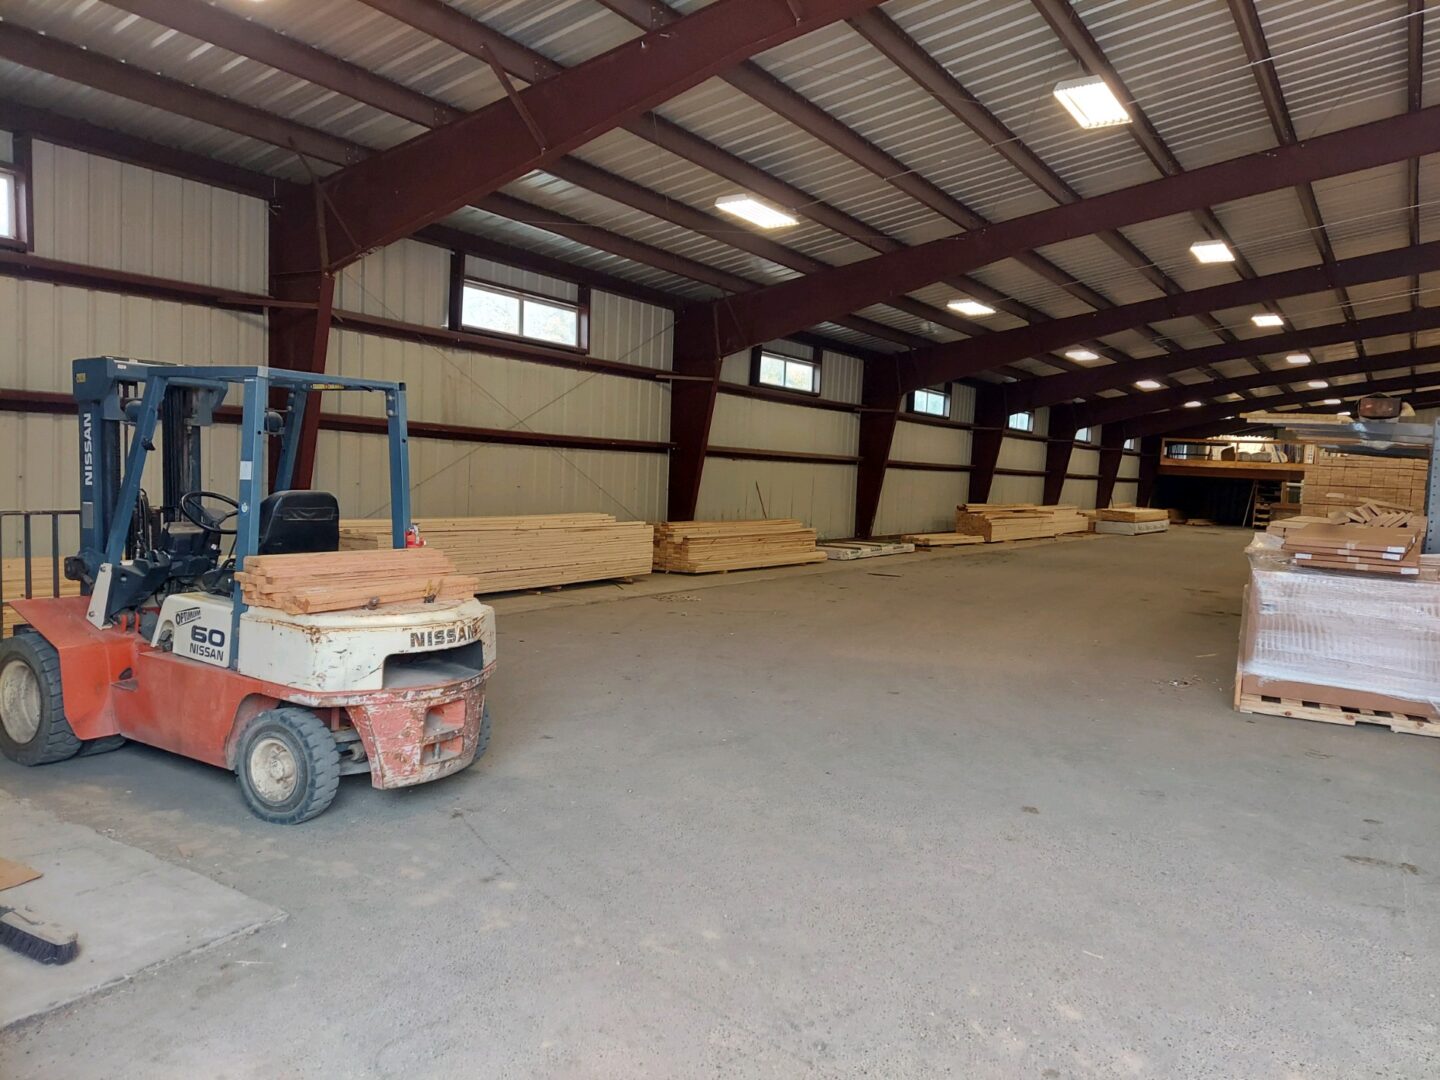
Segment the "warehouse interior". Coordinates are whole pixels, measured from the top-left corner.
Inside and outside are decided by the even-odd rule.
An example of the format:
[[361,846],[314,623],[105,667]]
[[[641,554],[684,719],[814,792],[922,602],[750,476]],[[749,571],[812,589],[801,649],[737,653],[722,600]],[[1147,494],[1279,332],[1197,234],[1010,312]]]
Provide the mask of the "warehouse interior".
[[1440,32],[1422,0],[0,0],[0,455],[0,981],[0,1077],[661,1076],[1434,1077],[1440,952],[1435,768],[1440,747],[1440,469]]

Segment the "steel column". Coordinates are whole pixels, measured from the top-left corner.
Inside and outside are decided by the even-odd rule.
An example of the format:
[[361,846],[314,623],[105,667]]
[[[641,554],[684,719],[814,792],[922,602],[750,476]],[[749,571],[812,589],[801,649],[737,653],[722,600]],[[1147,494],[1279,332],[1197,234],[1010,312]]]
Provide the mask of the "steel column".
[[1006,430],[1006,423],[1009,413],[1001,387],[987,384],[976,389],[975,418],[971,433],[971,456],[967,502],[984,502],[988,500]]
[[866,539],[872,535],[884,484],[903,398],[899,390],[898,370],[893,362],[873,361],[865,365],[862,389],[862,408],[859,418],[858,450],[859,458],[856,475],[854,535]]
[[1058,405],[1050,409],[1047,435],[1045,476],[1042,503],[1048,505],[1057,504],[1061,498],[1078,428],[1073,410],[1065,406]]
[[1123,456],[1126,433],[1120,425],[1112,425],[1102,428],[1100,443],[1097,486],[1096,491],[1096,509],[1104,509],[1110,506],[1118,476],[1119,466]]
[[696,512],[723,357],[715,347],[715,328],[711,309],[704,308],[697,311],[684,311],[676,321],[673,333],[673,368],[677,378],[671,385],[669,438],[673,448],[669,458],[667,509],[667,520],[692,520]]

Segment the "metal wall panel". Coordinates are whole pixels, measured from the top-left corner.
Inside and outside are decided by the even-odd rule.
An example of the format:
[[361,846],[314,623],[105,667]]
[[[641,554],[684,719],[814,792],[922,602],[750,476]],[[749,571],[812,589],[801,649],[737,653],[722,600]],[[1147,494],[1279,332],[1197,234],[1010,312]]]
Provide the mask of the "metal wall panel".
[[1040,503],[1043,497],[1043,479],[1039,477],[1004,475],[997,475],[993,481],[988,501],[992,503]]
[[[578,298],[580,289],[576,284],[562,279],[472,255],[466,255],[465,271],[467,275],[489,282],[573,302]],[[446,255],[448,267],[448,251]]]
[[264,201],[87,153],[36,141],[33,147],[32,202],[35,228],[34,249],[37,255],[84,264],[258,293],[268,292],[268,212]]
[[403,240],[373,252],[343,270],[337,282],[335,304],[338,309],[354,311],[430,327],[445,328],[448,323],[450,254],[438,247],[409,240]]
[[1137,479],[1139,475],[1139,456],[1132,454],[1127,454],[1122,457],[1118,472],[1118,476],[1122,478]]
[[1065,505],[1074,505],[1088,509],[1094,507],[1097,495],[1098,482],[1093,480],[1083,480],[1067,479],[1062,486],[1059,502]]
[[855,414],[724,394],[719,394],[716,402],[710,437],[711,445],[838,455],[855,455],[857,446],[859,421]]
[[815,528],[822,538],[852,536],[856,471],[853,466],[724,459],[711,457],[706,463],[696,513],[701,520],[750,520],[763,518],[796,518]]
[[874,528],[875,535],[892,535],[910,532],[947,532],[954,530],[956,506],[968,500],[968,473],[892,469],[887,472]]
[[599,359],[630,363],[658,370],[669,370],[672,365],[673,328],[674,316],[669,310],[603,291],[591,291],[590,352]]
[[945,428],[934,425],[906,422],[902,420],[897,425],[891,453],[892,460],[964,465],[970,463],[971,433],[968,429]]

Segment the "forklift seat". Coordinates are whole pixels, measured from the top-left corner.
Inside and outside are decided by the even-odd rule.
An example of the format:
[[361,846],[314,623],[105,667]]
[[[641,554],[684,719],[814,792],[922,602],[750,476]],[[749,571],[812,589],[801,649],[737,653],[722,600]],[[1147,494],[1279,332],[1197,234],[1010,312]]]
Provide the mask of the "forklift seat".
[[272,493],[260,505],[259,536],[256,555],[333,552],[339,550],[339,516],[338,501],[332,493],[312,490],[286,490]]

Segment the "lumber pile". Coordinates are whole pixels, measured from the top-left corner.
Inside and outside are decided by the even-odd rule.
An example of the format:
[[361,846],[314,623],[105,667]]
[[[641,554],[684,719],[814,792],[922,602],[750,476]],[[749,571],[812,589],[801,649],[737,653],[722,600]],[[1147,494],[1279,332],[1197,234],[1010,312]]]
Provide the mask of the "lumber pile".
[[1168,510],[1160,508],[1113,507],[1096,510],[1097,520],[1133,523],[1158,521],[1169,522],[1170,515]]
[[947,533],[928,533],[906,534],[902,535],[901,539],[920,548],[931,548],[948,547],[984,543],[984,538],[979,535],[956,532]]
[[[15,626],[25,623],[13,609],[8,606],[8,601],[25,598],[25,560],[21,557],[0,559],[0,637],[8,637]],[[34,556],[31,561],[32,583],[32,593],[33,597],[70,596],[79,595],[80,587],[78,582],[66,579],[61,573],[58,595],[54,590],[53,567],[50,556]]]
[[1311,525],[1351,524],[1385,528],[1389,527],[1410,529],[1421,533],[1425,531],[1427,519],[1424,515],[1395,505],[1373,500],[1369,500],[1355,507],[1333,510],[1325,515],[1299,515],[1271,523],[1267,528],[1268,533],[1283,537]]
[[[645,522],[619,521],[605,513],[566,514],[420,519],[416,522],[427,547],[440,550],[450,557],[460,572],[476,577],[479,592],[486,594],[647,575],[651,570],[652,527]],[[349,551],[391,547],[390,523],[370,520],[341,521],[341,548]]]
[[439,549],[405,549],[253,556],[246,559],[242,570],[235,575],[246,603],[254,607],[278,609],[290,614],[310,614],[359,608],[372,608],[387,604],[440,599],[463,599],[474,595],[478,587],[474,577],[457,573],[451,560]]
[[704,573],[803,564],[825,561],[828,555],[816,547],[816,531],[793,519],[750,521],[682,521],[660,523],[654,527],[653,568],[659,572]]
[[1411,576],[1420,574],[1420,533],[1412,528],[1347,523],[1343,524],[1313,524],[1286,535],[1281,550],[1290,553],[1296,566]]
[[1316,448],[1316,461],[1306,465],[1302,485],[1302,514],[1320,517],[1335,509],[1350,509],[1371,501],[1391,508],[1418,511],[1425,507],[1428,476],[1428,462],[1421,460],[1339,454]]
[[998,504],[967,503],[957,507],[956,532],[978,536],[986,543],[1039,538],[1052,538],[1062,534],[1088,532],[1089,520],[1073,505]]

